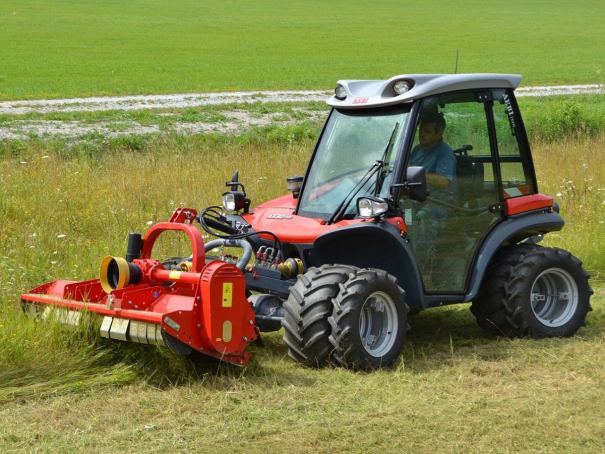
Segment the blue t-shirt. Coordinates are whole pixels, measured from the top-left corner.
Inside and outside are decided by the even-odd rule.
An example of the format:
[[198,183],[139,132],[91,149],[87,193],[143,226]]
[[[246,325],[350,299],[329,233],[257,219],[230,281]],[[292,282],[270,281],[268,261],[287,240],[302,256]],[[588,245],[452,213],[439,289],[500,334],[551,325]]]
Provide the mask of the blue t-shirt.
[[450,185],[444,188],[430,187],[430,197],[446,201],[450,201],[458,195],[458,185],[455,180],[456,168],[456,158],[451,147],[441,140],[439,143],[429,150],[424,150],[420,144],[413,148],[410,159],[410,165],[415,166],[422,166],[427,173],[435,173],[443,175],[451,181]]
[[438,173],[453,181],[456,170],[456,159],[451,147],[441,140],[437,145],[430,149],[425,151],[419,143],[412,151],[410,160],[411,166],[423,166],[426,173]]

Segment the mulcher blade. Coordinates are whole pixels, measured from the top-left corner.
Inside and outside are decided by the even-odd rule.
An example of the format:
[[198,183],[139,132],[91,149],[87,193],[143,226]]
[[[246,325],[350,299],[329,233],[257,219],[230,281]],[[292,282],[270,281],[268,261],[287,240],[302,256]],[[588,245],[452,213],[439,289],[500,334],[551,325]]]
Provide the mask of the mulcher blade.
[[165,346],[161,334],[161,325],[134,320],[123,319],[115,317],[105,316],[101,325],[100,333],[102,337],[116,340],[129,341],[138,343]]

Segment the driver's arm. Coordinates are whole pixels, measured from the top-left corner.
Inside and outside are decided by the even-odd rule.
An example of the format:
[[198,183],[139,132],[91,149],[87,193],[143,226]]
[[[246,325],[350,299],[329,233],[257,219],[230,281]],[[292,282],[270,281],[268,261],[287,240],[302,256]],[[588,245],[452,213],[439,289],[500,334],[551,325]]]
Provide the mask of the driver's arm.
[[426,172],[426,177],[427,183],[435,187],[445,188],[445,187],[449,186],[455,175],[456,167],[456,159],[454,153],[448,145],[447,150],[440,153],[435,164],[435,173]]
[[433,186],[443,188],[448,186],[452,182],[447,177],[441,174],[437,173],[426,173],[426,179],[427,183]]

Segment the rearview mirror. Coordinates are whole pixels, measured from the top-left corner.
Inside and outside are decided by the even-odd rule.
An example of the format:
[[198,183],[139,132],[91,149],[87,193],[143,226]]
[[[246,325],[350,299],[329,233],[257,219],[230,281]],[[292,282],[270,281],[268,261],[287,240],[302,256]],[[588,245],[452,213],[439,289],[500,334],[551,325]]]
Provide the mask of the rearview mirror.
[[427,187],[425,169],[420,166],[411,166],[407,168],[406,177],[406,182],[402,185],[408,189],[408,197],[412,200],[422,202],[426,201],[429,194]]

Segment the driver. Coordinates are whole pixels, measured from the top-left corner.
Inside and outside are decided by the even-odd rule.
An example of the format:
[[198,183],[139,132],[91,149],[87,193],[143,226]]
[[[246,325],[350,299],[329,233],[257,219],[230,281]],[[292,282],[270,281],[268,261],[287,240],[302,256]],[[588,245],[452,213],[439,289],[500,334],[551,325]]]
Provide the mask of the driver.
[[426,179],[428,184],[437,188],[444,188],[448,187],[454,178],[456,167],[456,159],[451,147],[444,142],[442,138],[446,125],[443,113],[436,113],[422,118],[419,128],[419,144],[412,151],[409,165],[424,167],[426,174]]
[[[413,148],[408,166],[421,166],[425,168],[427,182],[431,198],[448,203],[456,199],[457,191],[457,185],[455,181],[456,159],[452,148],[444,142],[442,137],[446,124],[443,113],[434,111],[421,118],[419,129],[419,144]],[[450,216],[450,209],[443,205],[433,202],[425,202],[416,212],[412,224],[416,224],[414,230],[415,248],[421,270],[431,272],[434,255],[434,249],[437,236],[437,228],[440,222]]]

